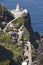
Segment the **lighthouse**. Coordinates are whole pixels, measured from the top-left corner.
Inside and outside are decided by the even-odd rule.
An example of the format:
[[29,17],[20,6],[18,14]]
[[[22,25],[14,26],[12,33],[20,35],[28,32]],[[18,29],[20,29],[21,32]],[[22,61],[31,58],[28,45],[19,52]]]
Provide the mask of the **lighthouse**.
[[28,10],[26,9],[21,10],[20,5],[18,3],[16,6],[16,9],[11,10],[12,15],[13,13],[14,18],[17,18],[23,15],[28,13]]
[[17,12],[21,11],[20,10],[20,6],[21,5],[17,4],[16,9]]

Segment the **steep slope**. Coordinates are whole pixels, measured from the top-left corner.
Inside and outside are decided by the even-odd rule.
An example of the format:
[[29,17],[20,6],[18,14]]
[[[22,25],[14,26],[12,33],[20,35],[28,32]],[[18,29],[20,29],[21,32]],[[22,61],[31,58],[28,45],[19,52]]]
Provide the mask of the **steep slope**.
[[[24,25],[24,31],[25,32],[24,35],[22,39],[25,39],[26,38],[27,40],[30,41],[32,45],[32,59],[33,59],[33,62],[36,60],[36,61],[38,61],[38,63],[36,63],[36,65],[41,65],[42,62],[42,65],[43,65],[43,61],[42,60],[43,60],[43,51],[42,51],[43,50],[43,44],[42,44],[43,43],[43,41],[41,43],[39,42],[42,39],[40,38],[40,34],[38,32],[34,32],[32,26],[31,26],[31,19],[30,19],[30,14],[28,13],[28,14],[23,15],[23,16],[19,17],[17,20],[13,22],[13,24],[15,27],[18,30],[22,25]],[[12,40],[12,37],[10,35],[8,35],[6,33],[2,33],[0,34],[0,45],[4,46],[6,49],[10,50],[13,53],[13,56],[12,59],[10,59],[11,61],[10,65],[12,65],[12,59],[14,60],[18,60],[19,59],[19,62],[20,62],[20,56],[21,56],[22,50],[21,46],[18,46],[16,44],[14,44],[14,40]],[[3,5],[0,5],[0,27],[2,27],[3,28],[5,25],[3,26],[2,23],[4,21],[4,22],[8,22],[13,19],[13,17],[12,14]],[[37,50],[39,50],[37,51]],[[14,62],[13,63],[14,64]],[[5,65],[7,65],[5,64]],[[37,42],[38,41],[38,42]],[[42,44],[42,45],[41,44]],[[18,63],[18,62],[17,63]],[[38,64],[39,63],[39,64]],[[35,64],[34,64],[35,65]]]
[[8,21],[12,20],[14,18],[12,14],[5,8],[5,6],[0,4],[0,27],[4,27]]
[[[43,48],[42,41],[40,46],[40,42],[39,42],[43,37],[42,38],[40,38],[40,34],[38,32],[34,32],[32,26],[31,26],[31,19],[30,19],[30,16],[29,13],[28,14],[26,14],[26,16],[23,16],[19,18],[16,20],[14,25],[16,28],[19,29],[21,25],[24,25],[24,32],[26,33],[24,34],[24,40],[25,38],[30,41],[33,47],[32,47],[32,59],[33,59],[33,63],[34,63],[34,61],[38,61],[38,63],[36,63],[36,65],[38,65],[38,63],[41,64],[42,61],[42,64],[43,64],[42,58],[43,59],[42,57],[43,57],[43,53],[41,48]],[[37,54],[39,54],[37,55]],[[40,58],[38,59],[38,58]],[[38,50],[38,51],[37,51]],[[40,63],[39,62],[40,62]],[[34,64],[35,65],[35,64]]]
[[37,65],[43,65],[43,35],[41,33],[40,38],[40,40],[38,42],[39,46],[37,50],[36,57]]
[[25,38],[32,42],[34,46],[35,46],[36,49],[38,47],[37,43],[36,46],[33,42],[37,42],[35,41],[38,40],[40,35],[39,36],[38,32],[34,32],[32,26],[31,25],[31,21],[30,14],[28,12],[27,14],[20,17],[13,23],[15,27],[15,28],[19,29],[20,27],[20,26],[24,25],[24,33],[25,31],[24,38]]

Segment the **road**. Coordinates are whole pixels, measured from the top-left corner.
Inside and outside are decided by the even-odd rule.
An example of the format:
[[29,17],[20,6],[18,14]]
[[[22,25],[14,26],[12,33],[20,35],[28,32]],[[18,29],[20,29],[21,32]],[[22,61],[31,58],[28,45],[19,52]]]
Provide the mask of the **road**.
[[[32,60],[31,49],[31,43],[27,41],[27,44],[25,44],[25,50],[24,48],[25,51],[24,56],[28,56],[28,59],[25,59],[28,61],[29,59],[29,61],[28,65],[32,65]],[[28,49],[27,51],[27,47],[28,45]]]
[[4,33],[9,25],[10,24],[18,18],[13,19],[12,21],[8,22],[4,29],[3,28]]
[[23,35],[24,31],[22,27],[24,27],[23,24],[20,28],[18,33],[17,34],[19,35],[18,39],[18,43],[19,42]]
[[[9,21],[3,30],[5,33],[5,31],[9,25],[10,24],[14,21],[20,17],[21,17],[21,15],[17,17],[11,21]],[[14,14],[14,13],[13,12],[13,14]]]

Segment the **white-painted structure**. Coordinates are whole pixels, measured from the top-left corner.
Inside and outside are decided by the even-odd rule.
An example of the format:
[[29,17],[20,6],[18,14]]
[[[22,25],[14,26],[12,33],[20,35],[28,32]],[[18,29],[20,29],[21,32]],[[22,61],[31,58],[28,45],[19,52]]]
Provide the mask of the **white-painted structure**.
[[16,9],[11,10],[11,12],[14,16],[14,18],[18,18],[19,17],[25,13],[28,13],[27,9],[21,10],[20,6],[21,5],[17,4]]
[[23,60],[22,65],[27,65],[27,63],[28,62],[24,61]]
[[17,4],[16,9],[17,12],[21,11],[20,10],[20,6],[21,5]]

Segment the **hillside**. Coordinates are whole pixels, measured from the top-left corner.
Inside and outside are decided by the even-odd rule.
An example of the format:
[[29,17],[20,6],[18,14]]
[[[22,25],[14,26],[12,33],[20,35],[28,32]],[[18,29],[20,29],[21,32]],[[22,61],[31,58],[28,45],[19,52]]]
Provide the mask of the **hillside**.
[[11,13],[7,10],[5,6],[0,4],[0,27],[4,28],[3,27],[7,24],[6,23],[14,18],[12,14],[13,13]]
[[[36,63],[36,65],[43,65],[43,61],[42,60],[43,59],[43,51],[42,51],[43,50],[43,44],[42,45],[43,41],[40,40],[42,39],[43,37],[40,38],[41,35],[38,32],[34,32],[32,26],[31,26],[31,18],[29,13],[24,16],[23,14],[21,17],[19,17],[17,20],[13,21],[13,24],[17,32],[18,32],[18,30],[22,25],[24,26],[24,34],[20,41],[26,39],[31,42],[31,46],[32,46],[32,61],[33,61],[33,63],[35,65],[34,63],[34,61],[37,61],[38,63]],[[7,34],[8,32],[13,31],[13,29],[8,27],[6,30],[7,33],[4,33],[4,32],[0,32],[0,65],[21,65],[22,60],[24,60],[24,57],[22,56],[22,53],[23,53],[23,47],[22,47],[22,44],[20,46],[17,45],[17,39],[16,40],[12,39],[13,37],[12,35]],[[13,17],[11,13],[4,6],[0,5],[0,12],[2,12],[0,16],[0,21],[2,21],[1,24],[3,21],[8,22],[13,19]],[[5,17],[7,17],[5,21]],[[7,15],[5,15],[7,13]],[[1,27],[3,27],[2,25]],[[3,12],[5,12],[3,13]],[[1,17],[3,17],[1,18]],[[10,18],[10,17],[12,17]],[[4,18],[3,18],[4,17]],[[39,62],[40,62],[40,63]],[[38,64],[39,63],[39,64]],[[42,64],[41,64],[42,63]]]

